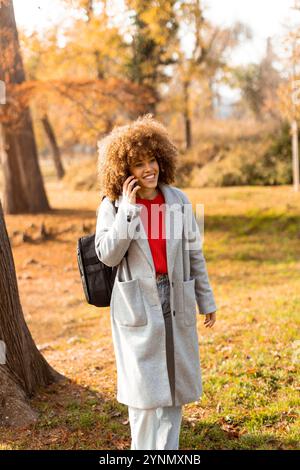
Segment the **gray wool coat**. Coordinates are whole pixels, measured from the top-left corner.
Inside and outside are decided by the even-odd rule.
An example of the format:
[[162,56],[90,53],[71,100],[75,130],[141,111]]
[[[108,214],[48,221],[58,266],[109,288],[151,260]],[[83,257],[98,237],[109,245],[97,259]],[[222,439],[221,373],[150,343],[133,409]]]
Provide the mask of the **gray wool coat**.
[[[154,264],[147,236],[140,215],[142,205],[129,203],[126,197],[121,195],[116,202],[118,209],[117,215],[112,201],[107,197],[103,199],[97,211],[95,247],[98,258],[108,266],[118,266],[110,304],[110,313],[112,336],[117,368],[117,401],[132,407],[147,409],[165,406],[173,406],[167,368],[165,326],[156,281]],[[170,301],[173,325],[175,368],[175,406],[181,405],[198,400],[202,395],[202,379],[199,352],[197,326],[197,304],[200,314],[207,314],[217,310],[207,271],[205,258],[202,251],[200,231],[190,201],[183,191],[173,186],[158,182],[165,199],[166,212],[165,217],[167,264],[170,283]],[[127,261],[124,256],[128,249]]]

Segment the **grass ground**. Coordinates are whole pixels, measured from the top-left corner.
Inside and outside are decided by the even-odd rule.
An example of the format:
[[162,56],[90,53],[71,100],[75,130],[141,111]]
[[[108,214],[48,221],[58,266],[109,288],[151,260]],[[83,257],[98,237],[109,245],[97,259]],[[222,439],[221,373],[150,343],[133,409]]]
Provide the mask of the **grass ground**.
[[[201,400],[184,406],[180,440],[180,449],[300,449],[299,390],[300,337],[299,333],[300,295],[300,196],[294,193],[291,186],[278,187],[243,187],[192,189],[184,189],[194,204],[205,203],[205,229],[204,252],[218,307],[217,320],[212,330],[203,326],[204,316],[198,316],[198,328],[204,392]],[[109,309],[99,309],[85,303],[77,267],[76,252],[77,239],[84,234],[84,225],[88,233],[94,232],[96,209],[99,203],[97,192],[72,192],[50,178],[46,184],[48,196],[54,212],[46,215],[6,216],[6,222],[12,245],[24,315],[36,342],[51,365],[69,378],[64,382],[40,391],[31,401],[32,406],[40,412],[40,418],[36,424],[22,429],[0,429],[0,449],[130,449],[130,430],[126,405],[118,403],[115,398],[116,372],[110,329]],[[41,243],[22,243],[13,236],[13,232],[43,222],[53,238]]]

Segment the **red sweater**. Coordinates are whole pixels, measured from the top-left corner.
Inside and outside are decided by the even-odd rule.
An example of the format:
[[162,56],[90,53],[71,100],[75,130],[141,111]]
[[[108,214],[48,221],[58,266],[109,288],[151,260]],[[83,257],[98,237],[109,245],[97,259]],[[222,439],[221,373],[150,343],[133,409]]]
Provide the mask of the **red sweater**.
[[144,227],[148,237],[148,240],[152,255],[156,272],[157,273],[167,273],[166,237],[165,228],[165,210],[164,206],[165,200],[161,191],[158,187],[159,194],[152,200],[136,197],[136,204],[143,204],[140,216]]

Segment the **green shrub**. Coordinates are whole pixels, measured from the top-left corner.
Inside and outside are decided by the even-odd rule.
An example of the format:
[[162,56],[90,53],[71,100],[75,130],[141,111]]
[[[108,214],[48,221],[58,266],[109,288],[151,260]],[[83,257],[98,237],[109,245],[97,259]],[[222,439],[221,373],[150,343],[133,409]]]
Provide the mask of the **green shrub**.
[[270,133],[256,139],[247,140],[243,142],[240,141],[231,143],[221,155],[219,155],[201,168],[194,166],[190,174],[189,183],[190,187],[209,186],[259,185],[267,185],[292,184],[292,159],[291,140],[289,124],[285,122],[277,132]]

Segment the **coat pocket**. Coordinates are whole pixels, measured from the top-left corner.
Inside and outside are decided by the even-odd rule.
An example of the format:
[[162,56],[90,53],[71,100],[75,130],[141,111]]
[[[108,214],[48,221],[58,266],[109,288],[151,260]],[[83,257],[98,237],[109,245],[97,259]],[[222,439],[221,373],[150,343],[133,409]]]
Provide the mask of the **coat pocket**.
[[113,293],[112,314],[117,322],[122,326],[139,327],[147,324],[147,316],[144,302],[138,279],[135,279],[127,281],[121,281],[116,278]]
[[196,323],[196,307],[195,284],[195,279],[190,279],[192,280],[184,281],[183,283],[183,287],[184,309],[184,322],[185,326],[194,326]]

